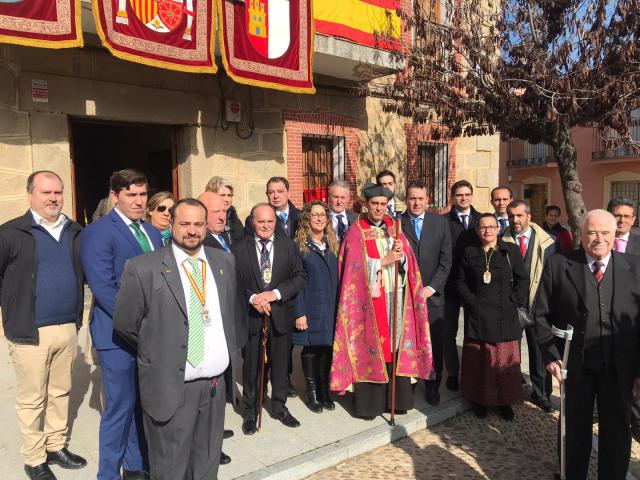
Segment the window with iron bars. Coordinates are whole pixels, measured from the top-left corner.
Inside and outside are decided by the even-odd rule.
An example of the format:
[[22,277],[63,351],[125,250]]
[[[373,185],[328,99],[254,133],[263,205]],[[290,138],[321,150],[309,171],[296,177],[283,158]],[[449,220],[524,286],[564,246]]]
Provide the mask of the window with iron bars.
[[345,179],[344,138],[338,137],[315,135],[302,136],[303,173],[304,183],[303,198],[304,202],[315,200],[327,201],[328,189],[331,182],[336,179]]
[[418,157],[417,168],[418,178],[426,184],[429,201],[428,207],[433,208],[437,208],[446,207],[448,203],[447,187],[448,177],[448,143],[419,142],[418,147]]

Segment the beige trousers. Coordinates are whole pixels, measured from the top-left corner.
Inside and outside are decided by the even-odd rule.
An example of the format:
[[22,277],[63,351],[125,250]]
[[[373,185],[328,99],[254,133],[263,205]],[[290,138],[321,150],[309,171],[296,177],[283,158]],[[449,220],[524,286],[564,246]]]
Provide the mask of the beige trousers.
[[[21,451],[26,465],[35,466],[46,462],[46,451],[56,451],[65,447],[67,443],[69,404],[72,368],[77,349],[77,332],[75,323],[49,326],[39,328],[39,345],[18,344],[8,341],[9,351],[16,372],[17,388],[16,409],[18,421],[22,436],[22,446]],[[44,413],[44,422],[41,421]]]

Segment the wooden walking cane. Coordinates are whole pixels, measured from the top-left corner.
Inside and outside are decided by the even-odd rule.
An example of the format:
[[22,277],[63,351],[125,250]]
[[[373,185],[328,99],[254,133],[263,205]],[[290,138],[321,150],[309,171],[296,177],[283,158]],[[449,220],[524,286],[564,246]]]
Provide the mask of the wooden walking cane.
[[261,358],[260,382],[259,399],[259,407],[258,418],[257,431],[259,432],[261,429],[262,417],[264,394],[264,375],[267,352],[268,319],[269,315],[265,313],[263,316],[262,335]]
[[[397,364],[396,355],[397,327],[398,288],[399,276],[399,260],[395,260],[395,275],[393,301],[393,305],[392,340],[391,348],[392,364],[391,387],[391,410],[390,425],[395,427],[395,410],[396,388],[396,368]],[[401,226],[400,217],[398,216],[394,218],[395,228],[395,240],[400,240]]]

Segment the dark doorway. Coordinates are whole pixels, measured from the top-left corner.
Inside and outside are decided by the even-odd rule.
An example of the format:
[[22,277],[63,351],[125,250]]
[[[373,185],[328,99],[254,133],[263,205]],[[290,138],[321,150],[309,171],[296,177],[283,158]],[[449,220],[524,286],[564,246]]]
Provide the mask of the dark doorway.
[[159,191],[166,190],[177,195],[177,173],[175,157],[175,127],[171,126],[96,122],[73,118],[70,122],[71,130],[72,154],[74,169],[74,211],[76,220],[82,224],[89,222],[100,200],[109,194],[109,178],[114,171],[126,168],[135,168],[145,173],[149,180],[150,196]]

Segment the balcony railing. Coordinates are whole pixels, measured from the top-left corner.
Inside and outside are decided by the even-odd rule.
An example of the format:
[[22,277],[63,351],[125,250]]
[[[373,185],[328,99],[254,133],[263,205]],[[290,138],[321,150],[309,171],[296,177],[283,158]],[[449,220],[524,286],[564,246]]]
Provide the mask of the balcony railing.
[[507,161],[507,168],[521,168],[541,166],[554,162],[553,157],[554,153],[551,147],[543,143],[532,144],[521,140],[511,140],[509,143],[509,157]]
[[[640,154],[632,147],[623,145],[620,140],[620,136],[616,131],[609,129],[604,133],[594,127],[594,143],[592,155],[592,160],[599,160],[616,159],[640,156]],[[640,144],[640,118],[633,118],[630,127],[631,138],[636,144]]]

